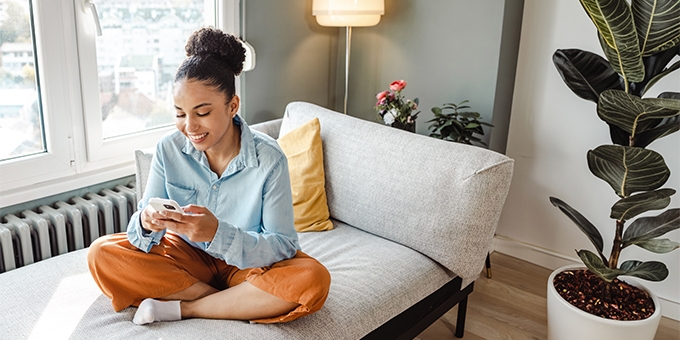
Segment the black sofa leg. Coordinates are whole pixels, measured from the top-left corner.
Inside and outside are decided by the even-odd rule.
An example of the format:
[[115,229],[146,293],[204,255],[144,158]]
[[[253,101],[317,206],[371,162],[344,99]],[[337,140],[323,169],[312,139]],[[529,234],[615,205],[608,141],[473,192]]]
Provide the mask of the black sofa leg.
[[491,254],[487,253],[486,262],[486,270],[487,278],[491,279],[492,278],[491,267],[490,255]]
[[467,303],[468,297],[466,296],[465,298],[461,300],[458,304],[458,309],[456,326],[455,335],[458,338],[463,338],[466,315]]

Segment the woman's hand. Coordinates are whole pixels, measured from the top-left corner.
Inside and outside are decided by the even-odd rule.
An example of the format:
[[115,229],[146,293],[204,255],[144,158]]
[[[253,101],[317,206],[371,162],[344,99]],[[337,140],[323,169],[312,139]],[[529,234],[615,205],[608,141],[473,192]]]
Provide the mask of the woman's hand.
[[156,232],[161,231],[165,229],[165,227],[159,224],[159,220],[166,219],[166,217],[157,212],[154,208],[149,205],[148,204],[142,212],[141,217],[142,227],[147,231],[152,232]]
[[185,235],[193,242],[208,242],[212,241],[219,225],[218,219],[205,207],[194,205],[190,205],[182,207],[185,212],[184,214],[179,212],[165,211],[159,213],[154,211],[152,215],[154,225],[166,229]]

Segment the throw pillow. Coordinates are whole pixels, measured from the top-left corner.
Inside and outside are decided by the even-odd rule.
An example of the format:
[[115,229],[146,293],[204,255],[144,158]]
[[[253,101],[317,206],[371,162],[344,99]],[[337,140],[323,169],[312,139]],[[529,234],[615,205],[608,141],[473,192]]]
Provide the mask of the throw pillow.
[[278,140],[279,145],[287,157],[293,198],[294,218],[295,227],[298,232],[331,230],[334,226],[329,219],[330,215],[328,209],[325,188],[325,176],[324,172],[322,143],[320,135],[320,124],[318,118],[315,118],[282,136]]

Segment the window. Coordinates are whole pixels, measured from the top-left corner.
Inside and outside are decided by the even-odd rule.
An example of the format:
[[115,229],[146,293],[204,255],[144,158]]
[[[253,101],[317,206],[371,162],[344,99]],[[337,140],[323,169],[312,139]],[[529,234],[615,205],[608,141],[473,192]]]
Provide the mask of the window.
[[175,70],[185,56],[184,46],[190,33],[203,26],[213,25],[233,33],[237,32],[238,0],[53,0],[49,1],[25,0],[0,0],[0,207],[133,174],[133,149],[153,147],[160,136],[174,127],[171,89]]
[[204,11],[205,0],[190,0],[178,2],[171,2],[164,0],[148,0],[131,2],[127,0],[107,0],[99,3],[97,7],[102,36],[96,36],[96,49],[99,90],[99,106],[102,123],[102,136],[104,140],[120,136],[171,125],[174,121],[168,110],[172,109],[170,98],[174,71],[185,56],[184,45],[188,36],[197,29],[207,24],[213,24],[210,12]]
[[46,151],[39,101],[39,89],[37,85],[36,63],[34,59],[34,52],[29,3],[25,1],[8,1],[0,4],[0,78],[0,161],[40,153]]
[[[174,121],[171,92],[173,79],[176,68],[185,57],[184,46],[189,35],[200,27],[215,24],[215,0],[187,0],[177,1],[155,0],[109,0],[96,2],[97,21],[93,19],[96,12],[89,8],[76,12],[80,16],[78,42],[80,59],[96,62],[81,65],[81,80],[86,122],[98,122],[94,124],[87,124],[86,140],[87,152],[85,156],[92,165],[99,164],[105,165],[128,158],[135,145],[151,145],[167,131]],[[100,28],[101,35],[96,34],[97,24]]]

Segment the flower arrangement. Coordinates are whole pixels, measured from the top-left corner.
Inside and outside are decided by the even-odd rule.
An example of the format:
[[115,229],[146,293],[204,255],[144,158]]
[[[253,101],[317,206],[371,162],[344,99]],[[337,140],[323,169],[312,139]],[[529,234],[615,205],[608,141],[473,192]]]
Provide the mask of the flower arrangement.
[[418,98],[411,99],[405,99],[401,93],[408,83],[404,80],[395,80],[390,85],[389,90],[382,91],[376,95],[377,101],[375,108],[383,122],[387,125],[415,132],[415,120],[420,111],[417,111],[419,100]]

